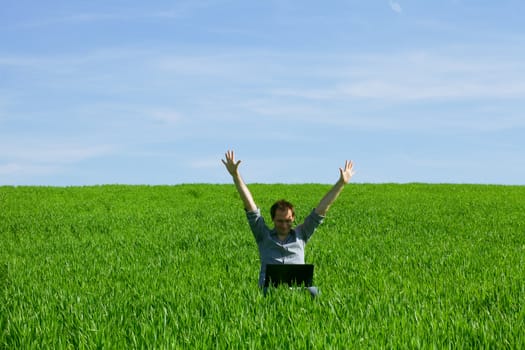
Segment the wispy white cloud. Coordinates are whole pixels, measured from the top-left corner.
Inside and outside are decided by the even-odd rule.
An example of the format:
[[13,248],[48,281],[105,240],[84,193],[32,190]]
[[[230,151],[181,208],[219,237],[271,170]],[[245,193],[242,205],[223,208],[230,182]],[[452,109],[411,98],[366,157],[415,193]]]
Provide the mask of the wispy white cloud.
[[6,176],[12,177],[21,176],[32,176],[51,175],[62,171],[61,167],[53,165],[42,165],[33,163],[13,162],[4,164],[0,164],[0,174]]
[[57,143],[53,144],[49,142],[43,144],[24,142],[23,144],[14,142],[11,142],[9,147],[2,146],[0,150],[0,158],[14,160],[15,163],[22,162],[32,162],[40,164],[65,164],[78,162],[90,158],[111,154],[115,151],[115,147],[111,145],[88,145],[86,146],[73,143]]
[[136,17],[129,14],[117,13],[98,13],[92,12],[88,13],[84,12],[85,13],[74,13],[62,16],[51,17],[43,17],[36,19],[26,21],[18,24],[20,28],[37,29],[43,27],[55,25],[74,24],[90,23],[94,22],[111,21],[116,21],[129,20]]
[[401,5],[397,2],[392,0],[389,0],[389,4],[391,9],[395,12],[398,13],[402,13],[402,9]]
[[[99,157],[110,156],[116,154],[118,149],[112,145],[83,145],[76,142],[54,142],[42,137],[41,143],[33,142],[19,142],[13,139],[7,140],[4,139],[0,144],[0,174],[5,176],[4,180],[10,183],[24,183],[23,178],[35,178],[57,174],[64,174],[68,168],[74,167],[86,160],[95,159]],[[9,143],[9,147],[5,146]]]
[[158,108],[145,113],[150,115],[153,121],[158,122],[162,124],[168,125],[172,125],[177,124],[184,119],[181,113],[175,110],[170,109],[166,109]]
[[[524,63],[514,61],[503,56],[480,57],[413,52],[361,56],[351,55],[335,58],[329,55],[311,54],[316,57],[316,66],[309,62],[288,65],[299,59],[298,55],[260,55],[249,51],[230,54],[209,55],[206,51],[200,54],[176,55],[167,52],[154,54],[144,50],[110,49],[72,55],[38,56],[0,55],[0,66],[14,65],[35,70],[50,77],[39,79],[39,83],[59,88],[67,83],[77,89],[102,89],[106,91],[130,92],[150,88],[181,86],[188,87],[199,83],[196,77],[206,78],[209,86],[235,86],[246,83],[277,96],[302,97],[309,99],[370,98],[394,100],[416,100],[438,98],[518,98],[525,95],[525,76],[515,73],[523,70]],[[120,66],[135,67],[133,74]],[[295,80],[302,85],[295,89]]]
[[339,79],[329,78],[332,84],[326,84],[323,88],[307,86],[274,89],[273,93],[278,96],[288,96],[322,100],[355,98],[360,99],[377,99],[389,101],[411,101],[435,99],[476,99],[525,98],[525,74],[515,74],[523,70],[525,64],[503,57],[493,57],[489,58],[466,56],[450,56],[427,53],[416,53],[408,52],[391,55],[370,55],[366,57],[348,57],[348,62],[336,65],[333,69],[341,71]]
[[46,17],[45,15],[37,19],[29,20],[19,23],[18,26],[25,28],[35,28],[53,25],[74,24],[86,24],[100,22],[128,22],[153,19],[158,20],[170,20],[184,18],[190,16],[195,12],[209,7],[212,2],[208,1],[179,1],[173,5],[160,9],[153,9],[149,8],[145,10],[138,8],[133,9],[125,7],[118,9],[111,9],[109,8],[105,11],[81,11],[73,12],[59,16],[50,15]]
[[491,83],[487,81],[452,81],[445,82],[420,80],[404,81],[397,80],[393,81],[383,81],[371,79],[349,84],[342,86],[337,89],[338,95],[342,97],[364,98],[379,99],[397,101],[408,101],[438,99],[461,99],[465,98],[469,99],[498,98],[520,98],[525,97],[525,83],[519,82],[501,82]]
[[395,78],[384,77],[383,79],[363,79],[353,82],[348,82],[325,89],[293,88],[272,90],[276,96],[285,96],[308,99],[323,100],[344,100],[349,98],[358,99],[374,99],[389,102],[405,102],[425,100],[482,99],[486,98],[490,99],[525,98],[525,83],[518,81],[505,82],[455,80],[441,81],[437,78],[427,80],[420,78],[402,80]]
[[[331,126],[352,130],[397,131],[432,131],[436,132],[450,130],[459,131],[494,132],[500,130],[510,130],[518,128],[525,128],[525,119],[521,114],[511,113],[505,110],[487,110],[487,108],[471,106],[466,109],[448,109],[446,113],[430,108],[424,111],[417,109],[413,110],[403,105],[376,103],[376,106],[357,109],[353,107],[352,99],[348,98],[346,102],[340,95],[339,102],[336,108],[332,108],[327,105],[333,103],[336,99],[323,101],[319,104],[311,101],[295,102],[276,102],[271,98],[264,100],[260,99],[247,104],[244,106],[254,114],[268,119],[268,123],[282,123],[283,120],[295,123],[298,127],[307,125],[324,127]],[[289,139],[299,136],[285,132],[284,136]],[[266,132],[265,137],[279,138],[276,135]]]
[[[146,50],[121,48],[117,49],[99,50],[73,55],[33,56],[0,56],[0,65],[23,64],[43,72],[38,84],[49,86],[68,94],[75,89],[89,96],[97,92],[118,100],[125,95],[134,102],[103,102],[88,100],[68,109],[65,101],[61,109],[78,118],[91,119],[105,126],[136,127],[142,129],[149,124],[178,125],[189,120],[187,113],[209,120],[217,117],[216,111],[223,110],[224,118],[234,117],[232,107],[262,115],[314,121],[320,119],[347,122],[348,118],[330,111],[327,105],[349,101],[371,102],[376,106],[381,103],[390,104],[440,100],[444,101],[467,99],[491,100],[498,99],[525,99],[525,84],[524,63],[502,54],[490,56],[448,51],[438,53],[427,51],[412,51],[383,54],[356,55],[352,54],[328,55],[311,53],[306,60],[299,54],[254,51],[249,49],[221,53],[195,52],[177,56],[168,50],[152,52]],[[177,98],[168,106],[152,100],[162,89],[174,89],[172,96],[192,90],[188,95],[192,100]],[[354,120],[363,120],[370,117],[351,109],[342,113],[346,116],[354,114]],[[134,67],[135,76],[119,66]],[[191,134],[193,130],[185,130],[186,134]],[[198,83],[204,79],[206,84]]]
[[218,167],[222,164],[218,158],[210,158],[208,159],[203,159],[191,161],[188,162],[188,166],[191,168],[198,169],[213,169]]

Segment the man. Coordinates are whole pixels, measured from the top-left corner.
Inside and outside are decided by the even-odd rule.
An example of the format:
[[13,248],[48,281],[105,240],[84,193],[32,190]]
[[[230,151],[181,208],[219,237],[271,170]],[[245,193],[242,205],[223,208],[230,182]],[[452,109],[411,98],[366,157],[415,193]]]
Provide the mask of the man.
[[[264,287],[266,264],[304,264],[304,247],[318,226],[322,223],[329,208],[339,195],[354,174],[352,161],[346,161],[344,168],[339,168],[340,176],[337,182],[321,200],[300,226],[292,227],[295,220],[295,214],[293,204],[281,199],[272,206],[270,212],[274,226],[271,230],[267,225],[248,188],[240,175],[239,169],[240,160],[236,162],[233,151],[229,150],[225,155],[226,160],[221,160],[232,177],[243,203],[250,226],[258,246],[261,264],[259,279],[259,286]],[[316,287],[310,287],[309,290],[312,296],[316,296],[318,292]]]

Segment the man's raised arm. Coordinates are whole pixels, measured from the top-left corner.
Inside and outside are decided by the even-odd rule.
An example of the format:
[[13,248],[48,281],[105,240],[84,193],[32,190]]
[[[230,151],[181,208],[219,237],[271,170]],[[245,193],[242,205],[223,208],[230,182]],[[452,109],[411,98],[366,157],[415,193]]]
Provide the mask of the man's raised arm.
[[225,165],[227,170],[233,178],[234,183],[241,198],[243,202],[245,209],[249,211],[255,211],[257,208],[251,193],[246,185],[243,180],[239,172],[238,168],[241,161],[235,162],[234,154],[233,150],[228,150],[225,155],[226,160],[222,160],[223,164]]
[[345,185],[349,182],[351,178],[354,174],[352,161],[346,161],[344,169],[339,167],[340,173],[340,177],[334,186],[330,190],[322,199],[318,205],[315,209],[315,212],[320,215],[325,216],[328,210],[331,205],[337,198],[343,189]]

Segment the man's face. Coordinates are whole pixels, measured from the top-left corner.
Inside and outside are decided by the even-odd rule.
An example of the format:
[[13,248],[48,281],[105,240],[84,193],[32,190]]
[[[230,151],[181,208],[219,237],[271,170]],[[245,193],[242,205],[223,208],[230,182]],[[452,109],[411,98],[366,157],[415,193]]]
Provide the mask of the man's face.
[[292,227],[295,218],[294,217],[290,209],[282,210],[278,209],[275,211],[275,215],[273,219],[274,225],[277,232],[279,236],[284,236],[288,235]]

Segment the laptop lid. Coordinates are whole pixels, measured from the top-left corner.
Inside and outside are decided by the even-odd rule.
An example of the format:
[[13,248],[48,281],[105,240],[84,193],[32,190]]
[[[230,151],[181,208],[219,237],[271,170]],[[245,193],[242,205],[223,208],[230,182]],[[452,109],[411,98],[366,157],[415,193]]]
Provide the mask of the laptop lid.
[[307,287],[312,287],[314,266],[313,264],[267,264],[266,270],[264,286],[267,287],[271,285],[275,287],[281,284],[286,284],[290,286],[297,285],[303,285]]

